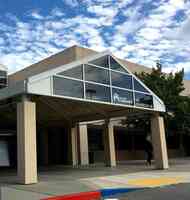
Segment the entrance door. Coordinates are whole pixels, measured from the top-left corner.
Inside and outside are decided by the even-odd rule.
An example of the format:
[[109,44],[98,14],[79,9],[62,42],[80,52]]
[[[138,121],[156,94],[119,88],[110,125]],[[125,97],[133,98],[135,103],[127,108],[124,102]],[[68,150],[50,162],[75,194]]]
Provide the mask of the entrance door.
[[3,140],[0,140],[0,166],[10,166],[10,163],[8,149],[8,145],[7,141]]
[[68,136],[67,132],[65,128],[51,128],[48,134],[48,139],[49,157],[49,164],[56,165],[61,164],[63,165],[68,164]]
[[103,131],[101,127],[99,128],[90,127],[89,129],[88,127],[88,137],[89,153],[89,160],[90,164],[101,162],[104,162],[104,153],[103,136]]

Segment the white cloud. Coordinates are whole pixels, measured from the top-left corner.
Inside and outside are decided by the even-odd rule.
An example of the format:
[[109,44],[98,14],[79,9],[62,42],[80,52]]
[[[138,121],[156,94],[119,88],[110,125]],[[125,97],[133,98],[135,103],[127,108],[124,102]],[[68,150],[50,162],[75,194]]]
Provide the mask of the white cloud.
[[4,39],[2,38],[0,38],[0,45],[4,45]]
[[58,17],[61,17],[65,15],[63,11],[62,13],[62,10],[59,8],[55,7],[53,10],[52,8],[51,15]]
[[142,37],[146,40],[157,40],[161,38],[162,36],[159,29],[154,28],[150,28],[146,27],[148,28],[143,28],[136,34],[141,37]]
[[102,4],[104,6],[113,6],[119,8],[124,8],[128,5],[134,2],[136,0],[116,0],[118,1],[110,0],[85,0],[81,1],[84,2],[89,6]]
[[[23,54],[19,54],[11,53],[9,54],[7,54],[1,57],[0,60],[1,63],[4,64],[9,67],[9,73],[13,72],[13,71],[21,69],[25,66],[27,66],[31,64],[32,62],[33,64],[35,60],[32,59],[32,56],[28,57],[30,56],[25,57],[27,56]],[[13,65],[14,63],[14,67]],[[15,68],[16,66],[16,70]]]
[[79,5],[79,4],[78,0],[63,0],[64,3],[71,7],[75,7]]
[[190,40],[190,17],[188,18],[187,18],[185,22],[184,22],[180,28],[178,28],[176,37],[182,40],[186,40],[184,41],[189,40]]
[[[87,46],[96,50],[101,51],[108,49],[121,58],[125,58],[151,67],[155,65],[156,60],[160,59],[167,66],[164,71],[175,70],[185,65],[185,71],[190,73],[189,66],[190,61],[189,57],[190,53],[189,47],[190,43],[189,36],[190,24],[188,16],[190,13],[190,3],[186,3],[182,0],[167,0],[169,1],[161,0],[156,2],[149,0],[145,2],[148,4],[154,4],[155,8],[149,10],[145,16],[144,11],[144,1],[139,1],[138,5],[135,0],[117,0],[85,0],[67,0],[62,1],[73,9],[82,5],[88,11],[88,15],[81,13],[73,17],[68,18],[67,13],[63,9],[55,7],[48,16],[44,16],[37,10],[30,11],[31,22],[25,22],[12,15],[7,16],[16,26],[11,26],[6,23],[0,22],[1,31],[3,32],[3,36],[0,35],[0,51],[1,55],[0,62],[8,66],[11,72],[24,67],[28,65],[60,51],[66,47],[76,44]],[[181,21],[177,21],[173,18],[179,10],[183,11],[185,16]],[[118,16],[123,16],[121,20]],[[181,59],[177,59],[180,55]]]
[[87,8],[88,12],[89,12],[96,15],[99,19],[98,19],[102,25],[107,26],[109,26],[113,24],[113,20],[115,16],[116,16],[118,12],[118,8],[113,6],[105,6],[101,4],[97,5],[94,5],[90,6]]
[[34,10],[33,10],[30,15],[35,19],[42,20],[44,17],[41,15],[40,15],[38,11]]
[[135,45],[126,45],[120,50],[124,51],[131,52],[135,51],[136,48]]
[[173,73],[181,71],[183,68],[185,72],[186,73],[190,73],[190,62],[181,62],[179,63],[173,64],[173,67],[172,65],[168,67],[163,68],[163,71],[167,73],[171,73],[172,72]]
[[53,27],[51,28],[60,29],[64,28],[64,24],[63,23],[58,21],[53,21],[55,22],[52,22],[51,26]]

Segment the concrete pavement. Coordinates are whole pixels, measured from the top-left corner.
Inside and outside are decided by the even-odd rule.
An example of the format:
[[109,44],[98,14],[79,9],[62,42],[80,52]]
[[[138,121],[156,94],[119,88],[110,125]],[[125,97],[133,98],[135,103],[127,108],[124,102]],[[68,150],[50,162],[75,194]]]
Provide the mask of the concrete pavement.
[[78,168],[74,169],[66,167],[60,166],[46,168],[42,169],[39,173],[39,183],[32,185],[21,185],[15,184],[16,177],[14,172],[10,172],[6,174],[6,171],[2,173],[0,171],[0,184],[2,187],[3,200],[11,200],[10,195],[13,195],[15,200],[17,199],[21,199],[21,196],[28,196],[26,200],[36,200],[42,197],[62,195],[66,194],[89,191],[108,188],[153,188],[182,183],[190,183],[190,159],[179,159],[177,160],[170,160],[171,169],[167,170],[156,170],[152,167],[147,167],[144,161],[136,161],[124,163],[119,165],[115,168],[108,168],[101,165],[97,166],[93,166],[86,168]]

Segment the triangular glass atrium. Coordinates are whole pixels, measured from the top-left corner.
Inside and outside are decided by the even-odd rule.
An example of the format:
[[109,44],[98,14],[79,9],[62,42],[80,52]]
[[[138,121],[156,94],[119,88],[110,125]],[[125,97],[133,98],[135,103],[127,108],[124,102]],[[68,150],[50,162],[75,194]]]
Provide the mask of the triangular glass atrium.
[[107,103],[107,104],[123,106],[127,107],[142,108],[151,110],[164,112],[165,108],[164,103],[149,89],[133,74],[116,59],[111,55],[101,54],[95,56],[65,65],[59,67],[46,73],[33,77],[33,80],[39,80],[37,81],[28,81],[31,83],[29,87],[31,93],[39,94],[39,88],[44,88],[41,90],[41,94],[54,96],[64,98],[80,100],[94,102]]

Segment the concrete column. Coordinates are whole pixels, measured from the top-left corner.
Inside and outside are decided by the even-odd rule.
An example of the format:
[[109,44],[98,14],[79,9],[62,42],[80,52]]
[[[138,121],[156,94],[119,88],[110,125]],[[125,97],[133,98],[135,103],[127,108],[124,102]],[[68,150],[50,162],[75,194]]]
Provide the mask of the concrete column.
[[69,128],[68,136],[69,142],[68,140],[69,144],[69,161],[72,166],[77,166],[78,164],[78,152],[77,139],[78,127],[76,126],[74,127]]
[[36,108],[35,103],[33,103],[28,100],[23,98],[21,102],[17,104],[17,159],[18,165],[17,163],[18,182],[22,184],[30,184],[37,183],[37,161],[36,140]]
[[79,149],[80,165],[85,166],[85,165],[89,165],[89,158],[88,143],[88,136],[87,125],[81,124],[79,124],[78,131],[78,135]]
[[106,166],[115,167],[116,165],[116,160],[115,149],[114,132],[114,127],[112,123],[110,122],[105,122],[104,127],[103,133],[104,135],[103,134],[104,140],[104,148],[105,158],[105,162]]
[[152,116],[151,121],[151,122],[152,140],[154,152],[155,166],[156,168],[161,169],[166,169],[169,167],[168,164],[168,160],[167,149],[165,135],[165,130],[163,117],[162,117],[157,114],[156,114]]

